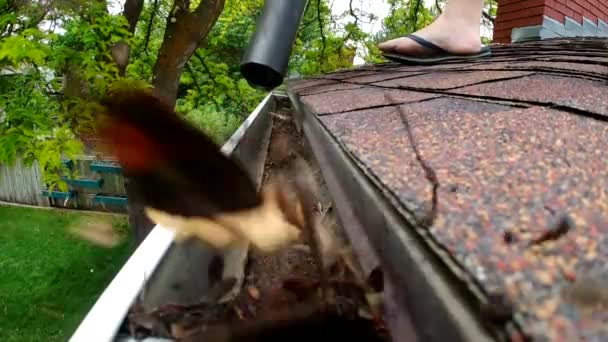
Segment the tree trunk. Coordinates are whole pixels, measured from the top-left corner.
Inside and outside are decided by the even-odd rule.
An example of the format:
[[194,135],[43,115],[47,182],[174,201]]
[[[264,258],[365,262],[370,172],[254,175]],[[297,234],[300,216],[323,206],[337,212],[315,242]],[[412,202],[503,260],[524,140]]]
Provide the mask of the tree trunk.
[[[129,30],[132,34],[134,33],[142,11],[143,10],[144,0],[126,0],[124,7],[123,15],[127,20],[129,24]],[[127,67],[129,62],[130,46],[123,41],[116,43],[112,48],[112,53],[114,60],[118,67],[120,76],[125,76]]]
[[137,199],[138,197],[129,184],[129,179],[125,177],[125,186],[128,199],[128,220],[133,238],[132,242],[135,248],[137,248],[150,232],[154,226],[154,223],[145,215],[143,203]]
[[[193,13],[188,10],[188,4],[178,0],[183,8],[176,4],[175,8],[167,19],[167,24],[163,40],[154,69],[154,93],[171,106],[175,105],[180,77],[184,67],[198,46],[206,37],[216,22],[224,7],[224,0],[201,0],[201,3]],[[135,246],[139,245],[151,230],[154,225],[146,216],[143,210],[143,204],[138,201],[136,196],[127,184],[127,195],[129,199],[129,222],[135,238]],[[142,0],[127,0],[127,3],[138,1]],[[127,6],[125,6],[125,16],[127,12]]]
[[182,2],[183,7],[177,6],[167,18],[167,24],[163,40],[154,69],[154,82],[155,94],[171,106],[175,105],[180,77],[184,67],[200,43],[204,40],[216,22],[224,7],[224,0],[202,0],[196,10],[191,13]]

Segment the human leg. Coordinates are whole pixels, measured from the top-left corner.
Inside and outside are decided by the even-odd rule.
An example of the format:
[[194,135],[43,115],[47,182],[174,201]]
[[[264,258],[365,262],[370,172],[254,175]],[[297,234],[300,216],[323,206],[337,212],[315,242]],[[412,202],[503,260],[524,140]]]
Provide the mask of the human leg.
[[[413,34],[435,45],[452,54],[465,55],[469,55],[479,53],[482,48],[480,33],[480,24],[483,0],[448,0],[443,13],[431,24]],[[391,53],[415,57],[421,57],[430,56],[437,53],[437,51],[423,45],[409,37],[401,37],[378,44],[379,49],[386,53]]]

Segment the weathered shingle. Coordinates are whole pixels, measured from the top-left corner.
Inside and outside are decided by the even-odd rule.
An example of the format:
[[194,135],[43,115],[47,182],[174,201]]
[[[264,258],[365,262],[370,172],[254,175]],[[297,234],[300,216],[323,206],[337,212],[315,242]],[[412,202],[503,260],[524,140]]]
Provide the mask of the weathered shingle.
[[[432,66],[405,66],[389,62],[381,66],[365,66],[336,78],[330,74],[321,76],[337,82],[327,86],[311,86],[304,92],[294,88],[310,111],[317,114],[329,133],[416,217],[424,217],[432,199],[432,187],[412,148],[414,143],[426,164],[432,168],[439,181],[437,216],[428,232],[486,289],[502,289],[515,304],[523,331],[534,338],[553,340],[568,337],[608,340],[608,304],[598,296],[596,306],[588,306],[562,290],[593,280],[608,288],[608,129],[608,39],[583,38],[493,46],[494,56],[470,63],[455,62]],[[551,235],[564,217],[573,227],[561,237],[536,245],[535,241]],[[384,96],[387,91],[400,103],[412,136],[412,142],[395,106],[390,105]],[[312,96],[318,88],[325,91]]]
[[537,74],[522,78],[482,84],[453,90],[454,93],[514,100],[540,102],[546,105],[558,105],[591,113],[604,115],[608,116],[608,81],[598,81],[579,78]]

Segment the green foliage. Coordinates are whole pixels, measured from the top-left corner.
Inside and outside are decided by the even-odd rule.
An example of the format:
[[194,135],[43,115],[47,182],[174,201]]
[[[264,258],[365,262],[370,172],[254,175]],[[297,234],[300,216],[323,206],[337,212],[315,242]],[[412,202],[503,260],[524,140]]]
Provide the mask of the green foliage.
[[310,1],[301,24],[293,49],[289,67],[289,74],[306,76],[329,72],[339,69],[352,66],[355,50],[355,43],[365,38],[366,34],[356,25],[352,22],[345,24],[340,33],[334,27],[328,0],[322,1]]
[[77,174],[66,168],[61,161],[62,157],[69,159],[75,158],[82,151],[82,143],[78,140],[69,126],[65,125],[51,129],[50,135],[44,136],[39,136],[34,139],[29,147],[28,154],[32,156],[30,162],[37,160],[44,176],[45,183],[49,189],[53,189],[57,187],[60,191],[68,191],[67,185],[61,178],[62,175],[68,175],[72,178],[77,177]]
[[162,0],[153,0],[149,1],[145,1],[141,15],[136,27],[136,31],[131,40],[132,55],[127,70],[127,78],[151,81],[153,78],[153,70],[163,38],[167,17],[172,5],[170,1]]
[[152,89],[153,87],[151,84],[141,80],[125,78],[122,78],[117,80],[110,84],[108,91],[110,93],[119,92],[128,90],[139,89]]
[[351,23],[346,25],[342,34],[332,30],[332,19],[329,4],[327,0],[321,1],[310,1],[301,24],[293,49],[289,67],[289,74],[305,76],[328,72],[352,66],[355,49],[353,43],[366,37],[359,27]]
[[390,14],[383,20],[383,29],[379,38],[382,40],[387,40],[407,35],[429,25],[433,21],[435,17],[431,11],[424,6],[424,0],[387,0],[390,6],[391,10]]
[[[0,40],[0,66],[9,67],[17,71],[11,76],[4,76],[1,82],[0,107],[5,115],[0,124],[0,163],[12,164],[17,156],[21,156],[28,165],[37,161],[42,173],[45,184],[50,188],[68,189],[60,177],[68,172],[61,162],[61,158],[71,158],[82,152],[83,145],[78,138],[78,132],[92,132],[96,101],[101,97],[119,80],[118,69],[112,58],[111,47],[119,41],[129,42],[130,36],[125,17],[108,14],[102,7],[93,5],[88,8],[87,17],[64,17],[64,35],[48,34],[37,28],[28,28]],[[73,84],[63,84],[43,73],[49,69],[59,73],[68,72]],[[63,96],[52,95],[63,89]]]
[[43,172],[43,179],[48,186],[52,188],[56,186],[65,190],[66,184],[60,180],[60,175],[67,171],[60,162],[62,156],[72,157],[80,151],[81,145],[68,124],[62,121],[58,113],[60,113],[58,102],[48,97],[44,91],[43,79],[38,74],[33,73],[22,75],[5,76],[0,83],[0,106],[4,114],[0,123],[0,163],[11,165],[17,156],[21,156],[27,166],[36,161]]
[[0,6],[4,7],[0,15],[0,32],[6,32],[9,25],[15,24],[17,20],[17,16],[15,13],[9,12],[8,8],[6,8],[8,2],[6,0],[2,0],[1,2],[0,0]]
[[42,65],[48,56],[49,50],[47,46],[40,41],[46,37],[43,33],[36,29],[28,29],[19,34],[5,38],[0,44],[0,65],[9,65],[15,67],[24,64],[29,64]]
[[[219,117],[231,118],[237,116],[244,116],[251,112],[266,94],[250,87],[240,73],[240,61],[255,27],[255,18],[259,15],[264,2],[260,0],[249,0],[243,1],[227,0],[224,10],[213,29],[208,36],[203,47],[196,50],[181,79],[181,86],[183,94],[178,101],[178,109],[182,112],[205,113],[199,114],[186,115],[186,118],[194,120],[200,127],[201,118],[208,118],[214,122],[214,112]],[[237,128],[230,122],[236,122],[232,119],[226,119],[226,127]],[[228,133],[217,133],[223,137],[230,137]],[[217,123],[209,123],[210,127],[216,127]]]
[[177,105],[177,111],[183,114],[185,118],[206,133],[218,144],[222,144],[231,136],[241,123],[244,116],[251,112],[266,94],[250,87],[245,79],[240,75],[239,68],[240,60],[255,29],[255,18],[260,12],[263,5],[263,0],[227,0],[224,10],[213,29],[208,36],[203,47],[198,49],[188,64],[187,71],[182,75],[181,84],[186,94],[179,99]]
[[497,13],[498,4],[497,0],[484,0],[484,9],[486,9],[488,14],[493,18],[495,18]]
[[185,114],[185,118],[212,138],[216,144],[221,145],[226,142],[242,122],[242,117],[237,115],[227,113],[217,106],[211,103],[199,106],[190,110]]
[[86,84],[86,94],[89,99],[97,99],[106,95],[111,83],[119,79],[118,68],[112,56],[111,48],[117,43],[122,41],[129,45],[131,37],[128,27],[128,23],[122,15],[110,15],[104,10],[94,6],[91,10],[91,20],[69,19],[65,21],[65,34],[58,36],[53,45],[53,67],[57,70],[64,70],[69,69],[78,73]]
[[[175,8],[173,0],[151,0],[145,2],[134,33],[130,33],[127,21],[121,14],[109,14],[104,1],[86,0],[54,2],[52,11],[42,2],[24,2],[0,0],[0,68],[13,70],[15,74],[0,76],[0,163],[12,163],[18,155],[30,162],[37,160],[44,172],[44,177],[49,186],[63,188],[59,177],[64,171],[59,159],[81,153],[84,147],[79,141],[80,135],[93,133],[93,121],[98,108],[98,100],[109,93],[123,89],[150,88],[154,77],[154,66],[165,35],[166,24]],[[226,0],[224,10],[210,33],[199,45],[181,73],[176,110],[184,117],[209,134],[219,143],[226,140],[246,115],[254,109],[266,93],[250,87],[239,71],[239,63],[255,30],[256,20],[263,8],[264,0]],[[429,24],[439,13],[444,0],[438,0],[427,9],[422,0],[388,0],[392,13],[381,22],[382,30],[374,35],[361,29],[363,24],[378,21],[366,8],[350,8],[343,13],[332,15],[329,0],[309,1],[293,47],[288,69],[288,77],[308,76],[351,67],[356,54],[362,55],[367,63],[384,62],[376,45],[381,41],[410,33]],[[130,53],[125,75],[121,75],[112,52],[118,42],[129,45]],[[45,20],[55,21],[61,24],[62,32],[42,31],[38,25]],[[497,0],[486,0],[485,11],[495,16]],[[194,0],[188,3],[193,10],[201,1]]]

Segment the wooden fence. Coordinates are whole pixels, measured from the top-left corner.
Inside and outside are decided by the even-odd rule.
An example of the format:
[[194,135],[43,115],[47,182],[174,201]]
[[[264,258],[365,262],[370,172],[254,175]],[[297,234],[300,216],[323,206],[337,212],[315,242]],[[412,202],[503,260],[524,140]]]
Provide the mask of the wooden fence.
[[126,212],[126,191],[121,168],[112,161],[101,161],[89,156],[81,156],[75,160],[66,162],[69,167],[77,171],[76,179],[65,179],[69,187],[69,192],[48,192],[43,186],[41,170],[36,162],[28,168],[19,157],[13,165],[0,165],[0,201],[39,206],[50,206],[77,209],[116,212]]
[[0,201],[40,206],[50,206],[49,200],[43,196],[42,176],[36,162],[30,167],[25,166],[21,159],[18,157],[13,166],[0,165]]

